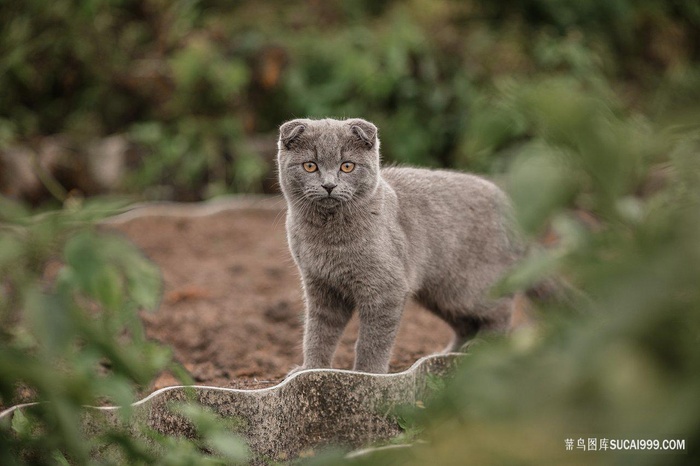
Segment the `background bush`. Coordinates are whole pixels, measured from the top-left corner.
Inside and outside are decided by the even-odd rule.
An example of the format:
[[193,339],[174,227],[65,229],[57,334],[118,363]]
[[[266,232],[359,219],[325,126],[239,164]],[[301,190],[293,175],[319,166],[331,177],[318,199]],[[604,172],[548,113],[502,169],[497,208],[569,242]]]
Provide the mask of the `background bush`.
[[281,122],[294,117],[363,116],[379,124],[386,160],[403,163],[464,168],[497,174],[505,169],[503,149],[531,136],[521,117],[502,102],[494,105],[512,83],[564,77],[578,81],[581,92],[616,96],[615,111],[653,114],[658,111],[658,95],[679,84],[689,74],[697,74],[700,37],[700,7],[692,0],[558,2],[542,0],[489,2],[483,1],[425,0],[364,2],[316,1],[268,2],[76,0],[5,2],[0,8],[4,26],[0,34],[0,148],[29,143],[45,135],[63,133],[80,140],[123,132],[142,149],[139,164],[121,190],[148,196],[196,200],[228,192],[251,192],[274,189],[270,148],[261,155],[254,142],[262,135],[273,135]]

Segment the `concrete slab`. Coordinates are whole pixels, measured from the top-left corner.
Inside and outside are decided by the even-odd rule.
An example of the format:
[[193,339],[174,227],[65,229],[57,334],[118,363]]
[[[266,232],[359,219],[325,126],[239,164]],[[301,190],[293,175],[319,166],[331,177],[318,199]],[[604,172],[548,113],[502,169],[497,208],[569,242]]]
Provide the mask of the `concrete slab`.
[[[393,414],[396,407],[403,405],[413,405],[427,397],[431,391],[430,377],[449,375],[461,355],[455,354],[430,356],[420,359],[409,369],[400,373],[380,375],[329,369],[308,370],[297,373],[276,386],[254,390],[245,390],[200,386],[178,386],[161,389],[131,406],[132,414],[129,422],[133,435],[139,435],[140,427],[147,426],[165,435],[178,436],[192,436],[194,432],[189,422],[171,409],[173,402],[195,401],[228,419],[234,419],[239,422],[228,423],[232,432],[244,438],[251,449],[254,464],[270,461],[286,461],[317,451],[325,446],[336,445],[352,449],[391,439],[402,432]],[[120,408],[114,407],[86,408],[83,420],[84,431],[88,437],[95,437],[104,427],[105,423],[120,423]],[[25,409],[28,405],[20,405],[0,413],[0,418],[11,417],[17,409]],[[98,450],[98,456],[110,456],[109,446]]]

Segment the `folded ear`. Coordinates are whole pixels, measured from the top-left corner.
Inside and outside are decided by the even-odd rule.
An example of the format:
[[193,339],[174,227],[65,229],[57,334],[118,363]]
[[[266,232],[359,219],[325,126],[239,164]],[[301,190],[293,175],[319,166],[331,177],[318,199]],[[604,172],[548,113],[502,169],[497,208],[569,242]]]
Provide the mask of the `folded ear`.
[[301,120],[297,119],[296,120],[292,120],[285,123],[280,126],[280,138],[279,140],[283,146],[288,150],[291,146],[304,131],[306,129],[306,125]]
[[377,129],[375,125],[365,120],[361,119],[355,119],[348,121],[351,125],[351,129],[354,134],[366,145],[369,150],[374,147],[377,141]]

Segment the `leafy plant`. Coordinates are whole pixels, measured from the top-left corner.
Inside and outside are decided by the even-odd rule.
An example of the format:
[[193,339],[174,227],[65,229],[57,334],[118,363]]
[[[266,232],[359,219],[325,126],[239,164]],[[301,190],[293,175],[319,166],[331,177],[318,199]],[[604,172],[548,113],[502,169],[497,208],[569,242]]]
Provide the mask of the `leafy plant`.
[[[536,323],[509,336],[473,346],[453,381],[423,409],[415,410],[411,430],[420,429],[421,441],[406,449],[381,451],[348,461],[336,457],[335,464],[461,464],[466,460],[481,464],[694,464],[700,439],[700,402],[695,394],[700,391],[698,340],[700,336],[700,253],[697,237],[700,225],[700,133],[695,121],[675,122],[671,128],[638,115],[629,116],[615,108],[615,103],[583,91],[577,79],[527,81],[509,88],[496,105],[514,111],[527,138],[505,149],[511,154],[504,181],[510,190],[522,230],[533,239],[548,231],[556,240],[548,250],[536,249],[508,276],[501,291],[519,291],[548,277],[566,277],[580,292],[564,303],[552,303],[535,309]],[[598,445],[601,439],[677,439],[685,442],[685,451],[578,451],[578,438],[587,446],[589,437]],[[571,439],[573,451],[567,450],[566,440]]]
[[500,150],[530,136],[521,114],[499,98],[514,83],[570,77],[598,96],[606,92],[624,110],[655,106],[655,92],[665,81],[682,77],[700,57],[697,48],[700,14],[695,0],[662,1],[598,0],[577,3],[545,0],[524,0],[500,2],[436,0],[361,2],[266,2],[174,1],[54,1],[49,9],[39,0],[1,4],[0,17],[7,26],[0,31],[0,150],[15,144],[32,145],[37,138],[64,132],[74,139],[86,140],[123,132],[141,149],[125,189],[144,197],[197,200],[228,192],[261,191],[272,164],[250,151],[247,139],[260,133],[274,133],[281,122],[296,117],[360,116],[373,120],[381,130],[384,157],[390,162],[466,169],[494,174],[505,172],[511,153]]
[[[161,283],[159,270],[123,237],[96,230],[93,222],[117,210],[121,205],[97,200],[56,211],[34,214],[4,198],[0,200],[0,404],[7,406],[23,400],[40,402],[14,414],[10,424],[6,418],[0,426],[0,463],[5,464],[90,464],[95,452],[110,443],[115,456],[130,464],[186,464],[219,458],[227,463],[244,461],[247,452],[220,421],[193,405],[182,409],[206,445],[210,445],[210,455],[204,455],[197,445],[186,439],[170,439],[146,429],[140,437],[133,437],[129,422],[130,404],[144,391],[156,374],[166,368],[178,369],[172,365],[170,351],[146,339],[138,312],[155,310],[159,304]],[[97,437],[86,438],[82,428],[81,414],[86,407],[105,403],[121,406],[120,425],[105,424]],[[154,453],[146,439],[167,450],[165,456]]]

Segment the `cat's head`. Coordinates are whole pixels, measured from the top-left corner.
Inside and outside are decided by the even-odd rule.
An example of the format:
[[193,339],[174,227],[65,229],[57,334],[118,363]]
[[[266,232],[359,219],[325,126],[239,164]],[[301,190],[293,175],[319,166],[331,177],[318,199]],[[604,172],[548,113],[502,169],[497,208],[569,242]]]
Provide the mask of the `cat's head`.
[[350,203],[369,197],[378,186],[380,161],[379,152],[379,142],[376,125],[361,119],[338,120],[328,119],[319,120],[297,119],[284,123],[280,128],[280,137],[278,143],[278,163],[279,177],[282,190],[288,199],[325,209],[333,209],[345,203]]

